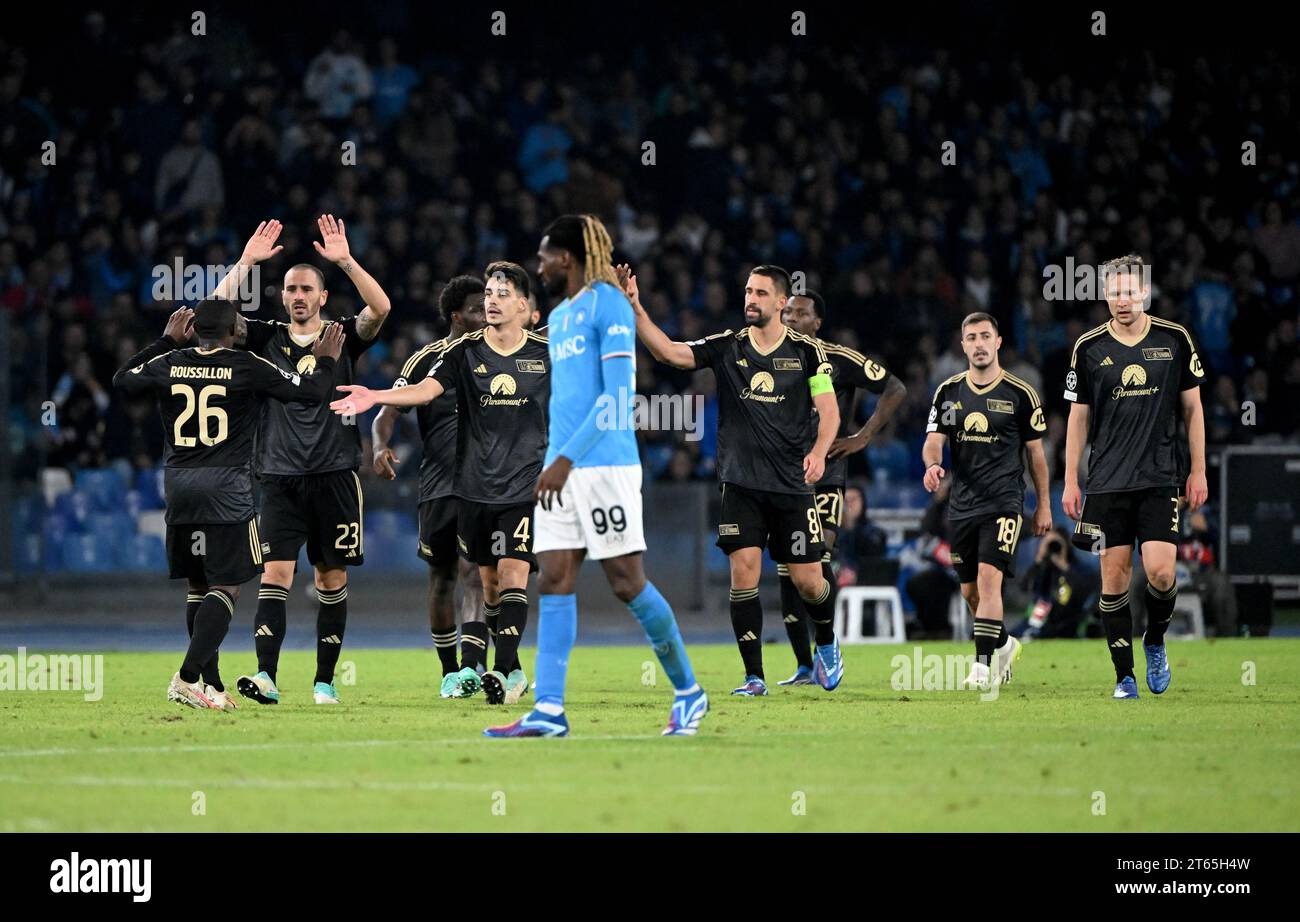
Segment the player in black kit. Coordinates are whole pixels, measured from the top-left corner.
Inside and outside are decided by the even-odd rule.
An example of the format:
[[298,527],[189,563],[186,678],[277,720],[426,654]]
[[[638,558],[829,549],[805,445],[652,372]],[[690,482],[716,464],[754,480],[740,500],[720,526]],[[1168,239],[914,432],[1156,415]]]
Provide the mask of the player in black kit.
[[[483,608],[481,579],[474,564],[459,557],[456,542],[457,502],[454,483],[456,455],[457,397],[453,387],[434,400],[415,408],[422,444],[418,513],[419,531],[418,555],[429,565],[429,623],[442,671],[441,697],[463,697],[478,690],[478,676],[484,668],[489,637],[496,632],[499,607]],[[439,309],[448,326],[448,336],[415,352],[404,365],[394,388],[423,380],[446,347],[466,333],[484,328],[484,281],[476,275],[461,275],[450,280],[440,292]],[[372,424],[373,463],[376,474],[393,480],[398,460],[389,445],[398,419],[412,408],[384,406]],[[458,575],[462,592],[462,653],[466,675],[457,660],[457,627],[453,595]]]
[[524,329],[529,317],[529,277],[520,265],[497,261],[485,269],[485,329],[466,334],[450,344],[419,383],[377,392],[352,384],[337,388],[348,393],[330,405],[337,414],[360,413],[375,405],[420,406],[455,388],[458,402],[455,491],[458,501],[457,543],[460,555],[479,566],[485,606],[499,606],[494,669],[480,679],[488,704],[515,704],[527,690],[527,680],[516,655],[527,617],[527,580],[536,563],[533,548],[534,488],[542,469],[547,439],[550,361],[546,338]]
[[1046,427],[1041,400],[1031,385],[1000,367],[998,352],[1001,340],[994,317],[980,311],[967,316],[962,322],[962,347],[968,359],[968,369],[942,382],[935,391],[922,455],[926,468],[923,485],[933,493],[945,475],[942,463],[944,442],[950,443],[954,477],[948,503],[949,535],[952,557],[963,596],[973,615],[976,655],[966,686],[986,689],[1010,680],[1012,665],[1020,654],[1020,643],[1005,630],[1002,594],[1004,577],[1014,576],[1015,555],[1023,524],[1025,455],[1035,487],[1037,504],[1032,529],[1035,536],[1045,535],[1052,525],[1046,461],[1041,440]]
[[747,675],[734,695],[759,696],[767,694],[762,662],[762,606],[757,592],[764,545],[775,562],[785,564],[814,627],[817,651],[813,677],[828,691],[838,686],[843,674],[843,660],[833,626],[835,586],[822,572],[823,537],[813,487],[824,475],[827,454],[841,423],[827,355],[819,341],[785,327],[780,316],[790,294],[790,275],[781,267],[764,265],[752,269],[745,287],[744,328],[688,343],[673,342],[635,302],[638,336],[657,360],[684,369],[713,368],[719,397],[718,474],[723,496],[717,544],[729,555],[731,578],[731,621]]
[[[1140,256],[1129,255],[1102,264],[1103,285],[1112,319],[1078,338],[1066,376],[1064,397],[1073,402],[1067,428],[1064,511],[1077,522],[1072,543],[1101,555],[1102,593],[1100,605],[1117,680],[1114,699],[1136,699],[1139,693],[1133,672],[1132,619],[1129,603],[1133,543],[1137,541],[1147,579],[1145,649],[1148,690],[1157,695],[1167,690],[1171,677],[1164,640],[1176,601],[1175,575],[1183,485],[1188,508],[1196,511],[1207,499],[1204,416],[1198,389],[1206,377],[1193,340],[1184,326],[1149,315],[1145,310],[1150,294],[1149,271]],[[1085,501],[1079,489],[1078,472],[1085,444],[1090,444]]]
[[[237,709],[219,677],[217,651],[229,628],[241,585],[263,570],[262,549],[254,513],[252,482],[253,443],[260,406],[268,396],[276,401],[320,405],[329,395],[344,336],[338,324],[330,325],[313,346],[314,370],[303,374],[285,372],[258,356],[234,349],[238,315],[233,302],[209,298],[192,310],[180,309],[171,316],[164,337],[130,359],[114,376],[114,385],[129,393],[157,393],[165,432],[166,543],[171,579],[188,579],[187,624],[191,637],[186,656],[168,688],[168,699],[197,708]],[[197,348],[178,348],[195,334],[199,337]]]
[[[317,599],[317,665],[312,696],[317,704],[338,704],[333,680],[347,621],[347,567],[364,563],[364,501],[357,471],[363,460],[361,438],[353,419],[341,420],[325,406],[295,407],[269,403],[263,410],[257,450],[257,471],[261,490],[260,523],[266,558],[254,633],[259,672],[239,678],[239,693],[265,704],[279,702],[276,674],[286,626],[286,608],[300,550],[306,542],[308,562],[314,567]],[[320,313],[328,298],[323,272],[311,264],[296,264],[285,273],[281,297],[290,322],[248,320],[245,347],[286,371],[304,373],[314,367],[313,344],[325,325]],[[343,223],[323,214],[317,221],[322,240],[314,244],[319,255],[332,262],[351,278],[366,306],[357,315],[339,319],[346,336],[344,351],[334,370],[335,385],[354,381],[355,360],[371,346],[390,310],[390,301],[378,283],[351,256]],[[238,263],[217,288],[220,295],[238,290],[239,280],[257,264],[283,250],[274,244],[282,228],[278,221],[263,222],[246,245]]]
[[[825,547],[821,568],[826,579],[833,582],[835,578],[831,565],[843,512],[848,456],[864,450],[874,435],[888,423],[906,395],[906,386],[881,364],[850,348],[817,338],[826,354],[840,415],[840,434],[829,449],[824,476],[814,487]],[[813,666],[807,618],[801,598],[788,574],[788,565],[782,564],[778,566],[783,620],[798,666],[796,673],[778,685],[804,685],[813,683]],[[825,301],[817,291],[807,290],[804,294],[790,296],[782,313],[782,322],[793,330],[815,339],[826,318]],[[871,416],[859,430],[850,432],[860,388],[880,397]]]

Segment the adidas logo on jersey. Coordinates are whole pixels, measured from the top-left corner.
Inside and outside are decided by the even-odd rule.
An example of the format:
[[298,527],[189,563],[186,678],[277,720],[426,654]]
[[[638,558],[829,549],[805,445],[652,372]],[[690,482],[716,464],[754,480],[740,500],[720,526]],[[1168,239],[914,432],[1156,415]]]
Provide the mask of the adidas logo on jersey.
[[737,640],[741,642],[749,641],[753,641],[758,640],[756,636],[752,631],[748,631]]
[[1120,638],[1110,645],[1113,648],[1125,648],[1130,646],[1130,643],[1125,638]]
[[341,644],[341,639],[336,635],[330,635],[319,639],[321,643],[335,644]]
[[519,636],[519,632],[516,626],[509,626],[498,631],[498,636]]
[[520,544],[516,546],[515,551],[527,553],[530,550],[525,542],[521,542]]
[[791,624],[798,623],[798,616],[793,614],[788,614],[784,616],[783,621],[784,623]]
[[736,361],[738,365],[744,367],[749,367],[748,363],[746,358],[742,358]]
[[1106,356],[1100,363],[1100,366],[1109,366],[1114,364],[1110,356]]
[[475,374],[487,374],[488,370],[484,364],[481,363],[473,370]]
[[255,632],[255,636],[274,636],[272,631],[269,626],[264,624],[264,625],[259,626]]

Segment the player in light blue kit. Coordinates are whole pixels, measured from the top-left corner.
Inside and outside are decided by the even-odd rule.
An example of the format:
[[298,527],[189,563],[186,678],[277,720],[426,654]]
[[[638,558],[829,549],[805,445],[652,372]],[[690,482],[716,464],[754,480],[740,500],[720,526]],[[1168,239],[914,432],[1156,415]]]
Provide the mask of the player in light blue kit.
[[535,709],[512,724],[483,731],[490,737],[567,736],[569,726],[564,710],[565,676],[577,626],[576,579],[584,557],[600,561],[614,594],[626,604],[643,628],[676,693],[665,735],[694,735],[708,708],[708,699],[696,681],[671,607],[643,572],[642,473],[630,409],[635,392],[635,316],[613,273],[611,237],[595,215],[564,215],[549,225],[539,247],[540,275],[548,294],[566,298],[549,313],[547,330],[552,367],[548,447],[536,494],[534,550],[541,564]]

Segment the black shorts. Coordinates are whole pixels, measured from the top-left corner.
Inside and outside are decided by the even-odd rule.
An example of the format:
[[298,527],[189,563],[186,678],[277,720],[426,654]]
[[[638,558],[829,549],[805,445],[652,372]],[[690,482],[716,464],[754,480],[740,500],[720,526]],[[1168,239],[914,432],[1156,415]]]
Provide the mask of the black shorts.
[[457,535],[458,499],[452,495],[419,502],[418,510],[419,537],[418,542],[418,555],[433,567],[442,568],[453,566],[457,559]]
[[533,503],[501,504],[490,504],[458,499],[457,548],[461,557],[480,566],[495,566],[501,558],[522,560],[530,563],[530,573],[538,569],[533,549]]
[[1023,524],[1023,518],[1019,512],[1007,511],[977,515],[948,521],[952,564],[961,583],[976,582],[979,564],[984,563],[997,567],[1008,577],[1014,577],[1016,551]]
[[844,490],[842,486],[829,487],[820,484],[815,495],[816,505],[824,536],[830,536],[837,537],[843,519],[844,503]]
[[1150,541],[1161,541],[1176,544],[1180,541],[1179,523],[1180,491],[1176,485],[1122,492],[1086,495],[1081,516],[1072,534],[1072,544],[1081,550],[1097,553],[1107,547],[1129,546]]
[[263,548],[256,519],[245,522],[225,524],[175,524],[166,526],[166,548],[171,579],[189,579],[194,584],[208,586],[239,586],[263,572]]
[[333,569],[364,564],[364,501],[358,476],[354,471],[338,471],[295,478],[269,478],[262,480],[259,526],[263,539],[269,546],[264,555],[269,561],[297,561],[300,549],[306,542],[308,560],[313,565]]
[[716,545],[728,554],[746,547],[767,547],[771,559],[778,563],[816,563],[821,561],[824,549],[821,523],[814,494],[790,494],[753,490],[730,483],[722,483],[721,517]]

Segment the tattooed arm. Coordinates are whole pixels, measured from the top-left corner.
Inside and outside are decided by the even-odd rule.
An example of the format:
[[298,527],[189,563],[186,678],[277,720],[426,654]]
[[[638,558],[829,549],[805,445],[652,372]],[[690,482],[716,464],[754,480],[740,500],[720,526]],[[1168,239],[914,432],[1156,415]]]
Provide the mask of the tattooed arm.
[[391,310],[391,302],[377,281],[363,269],[350,253],[343,222],[337,220],[331,215],[323,215],[317,220],[323,241],[314,243],[317,252],[337,265],[350,278],[366,305],[356,319],[357,334],[363,339],[369,341],[375,338]]

